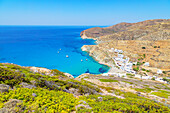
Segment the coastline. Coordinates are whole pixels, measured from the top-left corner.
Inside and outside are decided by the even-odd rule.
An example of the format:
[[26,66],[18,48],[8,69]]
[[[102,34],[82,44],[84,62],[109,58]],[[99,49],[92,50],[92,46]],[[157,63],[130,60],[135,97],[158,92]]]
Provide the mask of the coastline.
[[[89,55],[90,56],[96,61],[101,64],[104,65],[108,66],[110,69],[106,72],[104,73],[107,74],[119,72],[121,72],[122,74],[123,71],[115,67],[115,65],[107,63],[103,61],[99,58],[94,56],[95,55],[90,54],[90,51],[88,50],[88,46],[92,46],[90,45],[85,45],[81,47],[82,52],[83,51],[86,51]],[[96,45],[92,45],[95,46],[99,44],[97,38],[94,38],[88,37],[83,33],[84,34],[80,37],[83,39],[91,39],[95,40]],[[80,74],[78,77],[81,76]],[[104,74],[103,72],[102,74]]]

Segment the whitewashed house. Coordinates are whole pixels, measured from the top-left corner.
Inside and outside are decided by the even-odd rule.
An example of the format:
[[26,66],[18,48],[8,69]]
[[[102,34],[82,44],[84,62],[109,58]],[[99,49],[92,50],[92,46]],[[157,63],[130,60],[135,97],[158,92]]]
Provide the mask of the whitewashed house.
[[118,50],[118,53],[123,53],[123,51],[122,50]]
[[118,52],[118,49],[113,50],[116,52]]
[[142,65],[146,66],[150,66],[149,62],[146,62]]
[[119,59],[120,58],[123,58],[125,56],[121,54],[118,54]]
[[117,58],[116,56],[115,60],[118,61],[122,60],[120,59],[122,58]]
[[102,76],[109,76],[108,73],[103,73]]
[[126,67],[131,68],[132,68],[132,65],[134,64],[130,63],[126,63]]
[[116,76],[121,77],[126,77],[127,76],[126,73],[118,73],[118,75]]
[[134,65],[137,65],[137,62],[133,62]]
[[157,74],[162,74],[162,70],[157,70]]

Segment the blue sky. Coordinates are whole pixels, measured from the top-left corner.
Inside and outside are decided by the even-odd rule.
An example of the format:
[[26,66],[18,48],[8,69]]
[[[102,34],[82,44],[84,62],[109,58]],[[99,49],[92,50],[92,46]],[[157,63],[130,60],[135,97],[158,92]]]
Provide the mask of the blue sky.
[[170,0],[0,0],[0,25],[111,25],[122,22],[136,22],[151,19],[166,19],[170,18]]

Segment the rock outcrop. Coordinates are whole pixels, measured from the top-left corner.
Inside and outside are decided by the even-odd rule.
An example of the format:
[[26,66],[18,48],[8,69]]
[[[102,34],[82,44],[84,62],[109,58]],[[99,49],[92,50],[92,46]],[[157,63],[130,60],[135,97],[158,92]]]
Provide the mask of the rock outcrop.
[[0,109],[0,113],[16,113],[19,112],[17,113],[22,112],[25,110],[23,110],[22,101],[20,100],[14,99],[10,99],[9,101],[5,103],[3,108]]
[[6,92],[8,92],[10,86],[5,84],[0,84],[0,91],[1,93]]

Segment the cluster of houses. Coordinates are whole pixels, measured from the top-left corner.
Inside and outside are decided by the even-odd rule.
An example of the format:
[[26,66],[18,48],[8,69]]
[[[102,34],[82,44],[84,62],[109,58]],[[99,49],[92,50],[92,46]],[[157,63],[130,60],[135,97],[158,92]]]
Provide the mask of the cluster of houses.
[[[113,59],[116,65],[117,66],[122,70],[128,73],[131,73],[135,75],[135,77],[143,79],[150,79],[155,78],[156,81],[164,82],[166,81],[163,81],[162,77],[159,77],[159,78],[156,76],[143,76],[136,74],[136,73],[133,69],[132,67],[134,63],[136,66],[137,62],[131,62],[129,61],[129,57],[125,56],[122,54],[124,52],[121,50],[112,48],[108,51],[117,53],[117,57],[113,57]],[[103,73],[103,76],[114,75],[118,76],[119,77],[125,77],[126,79],[126,76],[127,78],[126,73]],[[149,62],[145,62],[144,65],[145,66],[150,66]],[[157,74],[162,74],[162,70],[157,70]]]
[[125,57],[122,53],[124,52],[121,50],[112,48],[108,51],[113,52],[114,52],[118,53],[117,57],[113,57],[113,59],[116,65],[117,66],[122,70],[127,72],[128,73],[136,74],[136,72],[132,69],[133,63],[131,62],[129,62],[129,57]]

